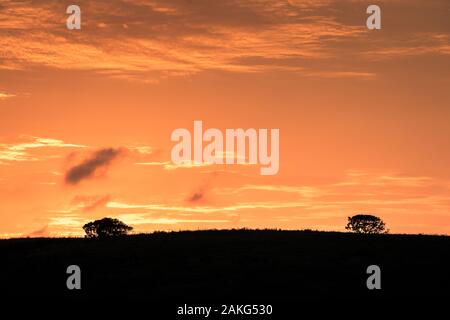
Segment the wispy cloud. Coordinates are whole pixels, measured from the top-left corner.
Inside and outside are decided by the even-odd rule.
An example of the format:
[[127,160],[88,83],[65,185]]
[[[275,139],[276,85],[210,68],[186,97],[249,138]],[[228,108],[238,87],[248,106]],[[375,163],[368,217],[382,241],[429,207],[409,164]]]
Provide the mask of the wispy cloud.
[[277,201],[269,202],[245,202],[227,206],[211,206],[207,205],[197,206],[190,206],[170,205],[158,203],[152,204],[134,204],[112,201],[105,206],[112,209],[145,209],[151,211],[174,211],[181,212],[204,213],[212,213],[244,210],[249,209],[271,209],[290,208],[303,207],[306,205],[301,202],[281,202]]
[[[216,164],[212,162],[199,162],[191,160],[186,160],[179,164],[175,164],[171,161],[154,161],[140,162],[136,162],[135,165],[146,166],[151,166],[162,167],[166,170],[172,170],[186,168],[199,168],[212,166]],[[212,157],[216,160],[219,159],[225,163],[225,158],[233,158],[236,165],[242,166],[246,166],[257,165],[257,163],[253,163],[249,161],[249,159],[244,156],[241,156],[236,153],[230,152],[218,152]],[[237,160],[243,160],[245,163],[237,163]]]
[[0,90],[0,101],[3,100],[5,100],[9,98],[15,97],[15,95],[13,94],[8,93],[4,92],[1,92]]
[[372,72],[347,71],[320,71],[316,72],[307,72],[306,74],[307,76],[325,78],[350,78],[366,80],[371,80],[377,77],[377,74]]
[[58,230],[58,236],[81,236],[84,234],[82,226],[90,220],[75,213],[61,213],[48,217],[48,224],[49,228],[53,228]]
[[249,190],[251,190],[277,192],[292,193],[300,195],[302,197],[316,197],[322,194],[319,187],[305,186],[300,186],[278,185],[246,185],[236,188],[231,188],[226,192],[237,193]]
[[[160,203],[140,204],[115,201],[108,202],[106,207],[112,209],[142,210],[167,212],[210,213],[239,212],[250,210],[301,209],[313,212],[315,217],[330,217],[334,214],[346,215],[349,211],[358,208],[370,210],[383,211],[388,208],[393,211],[398,209],[407,210],[411,208],[418,208],[427,207],[430,212],[445,214],[450,203],[449,188],[449,183],[437,181],[428,177],[405,176],[396,174],[372,174],[361,171],[350,171],[344,181],[318,186],[257,185],[246,185],[236,188],[229,188],[229,193],[251,192],[269,192],[274,194],[264,195],[265,201],[254,201],[238,202],[228,205],[205,205],[185,206]],[[280,200],[279,192],[296,195],[292,200]],[[220,194],[227,194],[222,189]]]
[[89,212],[94,210],[98,208],[104,207],[106,204],[110,199],[110,195],[96,196],[86,196],[78,195],[72,200],[72,204],[74,211],[80,210],[80,209],[84,212]]
[[41,228],[30,233],[29,234],[28,236],[31,237],[45,237],[49,235],[48,229],[48,225],[45,225],[45,226]]
[[[428,25],[425,32],[421,31],[421,22],[417,20],[426,8],[417,1],[401,0],[393,2],[383,1],[383,6],[389,13],[388,19],[403,19],[411,26],[410,30],[403,28],[383,33],[383,37],[374,37],[365,26],[365,2],[357,0],[330,1],[326,0],[305,1],[301,0],[247,0],[201,1],[189,2],[178,0],[163,1],[121,0],[78,1],[83,11],[89,13],[89,19],[82,20],[82,32],[72,33],[64,29],[65,15],[65,4],[57,1],[49,1],[44,4],[37,0],[22,2],[3,0],[0,15],[0,44],[3,50],[0,65],[0,69],[22,69],[42,66],[64,70],[71,69],[89,71],[113,78],[154,82],[169,76],[190,75],[210,70],[245,73],[289,72],[307,76],[372,80],[378,74],[373,70],[360,69],[370,60],[394,59],[408,55],[448,55],[450,51],[448,36],[449,29],[447,20],[437,19]],[[446,0],[436,0],[431,8],[445,12]]]
[[[4,50],[0,64],[2,68],[50,67],[64,70],[71,69],[91,71],[111,77],[146,80],[177,75],[188,75],[210,70],[251,73],[279,71],[328,77],[361,78],[370,79],[374,76],[372,71],[358,71],[344,64],[340,70],[335,70],[335,59],[350,53],[355,57],[365,48],[364,44],[367,40],[367,30],[364,24],[346,23],[355,17],[342,18],[352,12],[344,14],[335,9],[335,1],[262,0],[191,2],[177,0],[163,1],[118,0],[114,1],[99,0],[94,2],[80,1],[79,6],[90,13],[90,18],[82,21],[82,32],[72,34],[63,28],[65,16],[57,13],[64,12],[64,4],[54,1],[43,4],[37,1],[22,3],[5,0],[0,15],[0,26],[3,31],[0,44]],[[350,40],[354,43],[346,52],[341,44]],[[308,62],[322,60],[322,67]],[[345,4],[350,6],[355,3],[350,0]],[[41,28],[34,27],[37,22]]]
[[170,161],[151,161],[149,162],[137,162],[136,165],[147,166],[153,166],[162,167],[167,170],[173,170],[183,168],[196,168],[208,166],[213,165],[209,163],[200,163],[193,161],[187,161],[183,163],[179,164],[175,164]]
[[134,145],[130,146],[127,146],[126,148],[131,151],[133,151],[139,154],[146,155],[150,155],[155,153],[155,149],[153,147],[145,145]]
[[387,44],[383,46],[382,43],[378,43],[377,48],[373,48],[369,51],[364,51],[360,54],[370,60],[380,60],[395,59],[401,57],[407,57],[427,55],[450,55],[450,35],[437,32],[419,32],[412,35],[407,40],[400,43],[403,45],[398,45],[398,41],[392,41],[392,44]]
[[116,218],[128,224],[133,225],[137,225],[160,224],[166,224],[173,225],[183,223],[228,223],[230,220],[218,219],[185,219],[175,218],[165,217],[167,218],[161,217],[153,217],[147,213],[131,213],[129,214],[122,214],[114,216]]
[[67,143],[61,140],[51,138],[31,137],[23,137],[23,141],[15,143],[9,144],[0,144],[0,160],[7,161],[36,161],[41,159],[38,156],[31,153],[31,150],[39,148],[83,148],[87,146],[82,145]]

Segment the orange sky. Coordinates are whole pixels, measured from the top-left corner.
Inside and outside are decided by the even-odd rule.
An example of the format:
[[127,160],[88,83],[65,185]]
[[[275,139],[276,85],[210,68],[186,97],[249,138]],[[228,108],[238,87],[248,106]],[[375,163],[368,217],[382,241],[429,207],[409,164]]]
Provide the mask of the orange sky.
[[[382,9],[382,30],[368,31],[365,24],[368,1],[294,0],[231,0],[217,1],[195,0],[120,0],[74,1],[82,10],[82,29],[69,31],[65,26],[67,2],[61,1],[22,1],[3,0],[0,5],[0,237],[82,235],[83,223],[106,216],[116,217],[135,227],[136,232],[208,228],[270,228],[336,230],[343,231],[347,216],[363,212],[383,217],[392,232],[450,234],[450,3],[445,0],[405,0],[375,1]],[[202,120],[205,128],[280,128],[280,172],[273,176],[261,176],[256,165],[175,166],[170,162],[171,132],[178,127],[192,129],[194,120]],[[72,181],[66,178],[71,169],[103,153],[110,158],[88,177]]]

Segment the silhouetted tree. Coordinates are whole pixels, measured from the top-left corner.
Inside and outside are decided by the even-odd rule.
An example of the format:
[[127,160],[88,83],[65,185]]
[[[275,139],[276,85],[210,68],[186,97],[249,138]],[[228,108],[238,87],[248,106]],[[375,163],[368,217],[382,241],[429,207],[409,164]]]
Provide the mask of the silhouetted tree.
[[345,228],[352,231],[356,233],[375,234],[388,233],[389,230],[386,227],[384,222],[381,218],[371,215],[359,214],[348,218],[348,223]]
[[103,218],[103,219],[90,222],[84,225],[83,228],[86,234],[86,237],[91,238],[103,238],[108,237],[125,235],[133,229],[131,226],[129,226],[117,219],[107,218]]

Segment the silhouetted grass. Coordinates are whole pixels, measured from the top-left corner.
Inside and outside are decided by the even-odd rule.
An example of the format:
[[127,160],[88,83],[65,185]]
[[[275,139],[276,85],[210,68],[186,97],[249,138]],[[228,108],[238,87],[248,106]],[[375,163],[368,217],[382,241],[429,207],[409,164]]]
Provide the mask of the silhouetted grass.
[[[132,299],[149,299],[186,301],[191,300],[250,299],[254,301],[269,301],[289,299],[315,300],[322,299],[372,298],[391,299],[410,297],[445,297],[450,287],[450,236],[400,235],[363,235],[333,232],[262,230],[208,230],[203,231],[161,232],[101,240],[64,238],[14,239],[0,241],[1,272],[3,293],[9,296],[46,297],[85,299],[120,297]],[[369,291],[366,287],[366,267],[372,264],[380,265],[382,272],[382,291]],[[82,291],[66,290],[66,267],[72,264],[80,265],[82,272]]]

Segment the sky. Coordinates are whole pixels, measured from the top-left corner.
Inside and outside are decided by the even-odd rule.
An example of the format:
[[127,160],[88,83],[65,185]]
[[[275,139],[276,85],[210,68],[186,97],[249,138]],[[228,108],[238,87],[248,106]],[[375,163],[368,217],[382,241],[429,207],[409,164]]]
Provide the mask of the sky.
[[[246,228],[310,229],[344,231],[348,216],[362,213],[380,216],[392,233],[450,234],[450,3],[446,0],[396,0],[371,2],[356,0],[216,0],[108,0],[84,1],[2,0],[0,8],[0,237],[82,236],[84,223],[104,217],[117,218],[134,227],[136,233],[163,230]],[[174,164],[171,160],[171,133],[178,128],[193,130],[194,120],[202,120],[204,128],[280,129],[280,168],[276,175],[260,175],[260,165]],[[382,30],[368,30],[366,8],[375,2],[381,9]],[[71,3],[81,7],[81,30],[68,30],[66,9]]]

